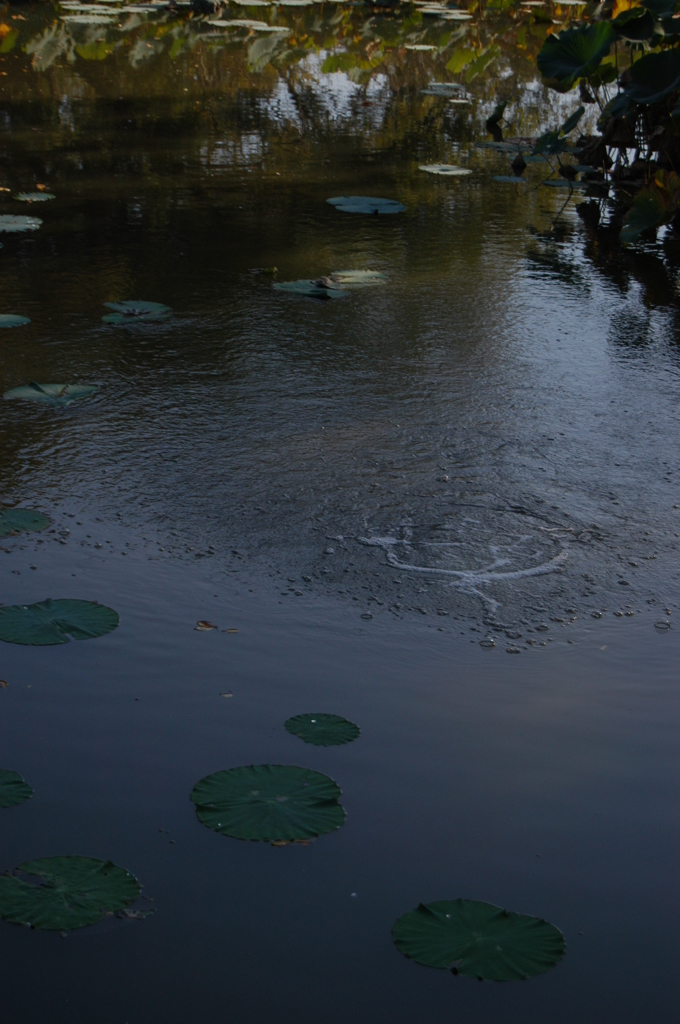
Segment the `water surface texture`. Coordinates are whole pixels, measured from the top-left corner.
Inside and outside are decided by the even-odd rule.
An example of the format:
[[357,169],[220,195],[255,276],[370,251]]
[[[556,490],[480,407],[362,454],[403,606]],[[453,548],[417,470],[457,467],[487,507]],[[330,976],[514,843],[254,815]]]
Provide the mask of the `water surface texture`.
[[[102,639],[42,649],[0,645],[2,766],[21,772],[36,792],[27,804],[0,812],[0,870],[37,857],[71,853],[110,858],[139,876],[156,912],[144,921],[113,921],[63,937],[0,924],[5,1018],[13,1022],[177,1024],[191,1020],[435,1021],[614,1024],[670,1020],[677,1005],[677,637],[680,520],[678,255],[670,235],[626,251],[581,211],[530,165],[527,188],[496,183],[511,158],[486,148],[486,120],[498,99],[507,99],[510,135],[529,136],[556,125],[577,103],[542,88],[532,63],[549,24],[566,22],[572,8],[486,10],[467,22],[333,4],[121,11],[116,18],[42,4],[8,7],[0,54],[0,213],[41,217],[38,231],[2,234],[0,312],[30,317],[30,324],[0,332],[1,391],[31,382],[98,385],[96,394],[60,408],[20,401],[0,403],[0,499],[48,513],[52,532],[1,540],[2,600],[6,605],[66,596],[96,599],[120,612],[121,627]],[[544,917],[565,932],[568,952],[559,967],[526,983],[484,984],[417,966],[398,954],[389,934],[396,917],[423,902],[460,896]],[[201,827],[188,797],[197,779],[222,768],[263,762],[306,765],[336,778],[348,816],[342,829],[303,848],[237,842]],[[314,710],[344,715],[362,727],[360,740],[339,749],[307,747],[282,728],[289,716]],[[378,270],[385,282],[327,302],[286,293],[273,285],[344,270]],[[395,198],[407,209],[389,217],[346,214],[325,201],[346,194]],[[104,322],[108,302],[163,302],[172,315],[122,324]],[[431,81],[456,81],[467,104],[421,93]],[[211,20],[262,19],[281,32],[224,29]],[[474,173],[447,179],[418,170],[431,163],[458,163]],[[40,187],[56,198],[28,205],[12,197]],[[206,617],[221,631],[193,632]]]

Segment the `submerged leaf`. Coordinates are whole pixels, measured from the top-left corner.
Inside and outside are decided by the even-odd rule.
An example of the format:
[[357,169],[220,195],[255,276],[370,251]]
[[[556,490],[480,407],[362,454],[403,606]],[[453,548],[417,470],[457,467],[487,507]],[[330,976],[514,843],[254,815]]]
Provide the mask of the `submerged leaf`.
[[37,230],[42,224],[42,219],[27,216],[13,215],[0,215],[0,232],[4,232],[11,233]]
[[168,318],[172,313],[172,309],[164,304],[152,302],[123,301],[125,302],[108,302],[103,304],[115,312],[107,314],[102,317],[103,322],[115,324],[128,324],[141,321],[154,321]]
[[95,385],[38,384],[31,381],[28,385],[20,386],[6,391],[3,397],[8,400],[17,399],[26,399],[56,406],[64,406],[75,400],[88,396],[98,390]]
[[551,85],[561,91],[568,91],[581,77],[587,77],[595,71],[604,57],[608,54],[615,37],[615,33],[609,21],[602,21],[569,29],[557,35],[548,36],[537,58],[537,65],[543,77]]
[[191,794],[200,821],[208,827],[235,838],[268,842],[310,839],[336,829],[344,823],[345,810],[338,802],[341,792],[336,783],[326,775],[296,766],[266,765],[252,765],[216,772],[198,782]]
[[50,521],[44,514],[27,509],[13,508],[0,509],[0,537],[8,536],[22,532],[35,531],[40,532],[49,526]]
[[0,875],[0,917],[10,922],[42,929],[68,930],[96,923],[109,912],[123,909],[139,895],[141,888],[137,880],[128,872],[109,861],[77,856],[43,858],[21,864],[16,870],[33,877],[30,883],[13,875]]
[[30,319],[24,316],[9,314],[0,314],[0,328],[9,328],[27,324],[30,323]]
[[377,215],[400,213],[407,208],[396,200],[363,196],[341,196],[328,199],[327,202],[343,212]]
[[397,947],[405,956],[427,966],[450,969],[457,973],[487,980],[505,981],[532,977],[544,972],[558,963],[566,950],[564,938],[558,929],[541,919],[504,910],[486,902],[459,899],[438,901],[425,905],[421,903],[417,909],[403,915],[395,923],[392,934]]
[[449,164],[436,164],[434,165],[420,165],[419,170],[438,175],[453,176],[465,176],[472,173],[471,169]]
[[360,729],[355,724],[340,716],[329,714],[318,713],[314,714],[301,714],[290,718],[284,724],[285,729],[290,733],[297,736],[307,743],[323,746],[341,745],[354,741],[360,734]]
[[18,773],[10,770],[0,770],[0,808],[6,808],[19,805],[29,799],[33,794],[33,790]]
[[70,638],[80,640],[100,637],[116,629],[119,623],[119,616],[114,610],[96,602],[74,599],[47,600],[31,605],[0,606],[0,640],[25,645],[54,645],[69,642]]

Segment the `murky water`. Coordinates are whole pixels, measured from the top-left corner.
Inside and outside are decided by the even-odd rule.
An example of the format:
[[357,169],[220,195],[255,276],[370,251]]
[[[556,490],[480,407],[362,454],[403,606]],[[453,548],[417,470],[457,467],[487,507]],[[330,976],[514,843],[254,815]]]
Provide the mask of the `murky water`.
[[[2,235],[3,311],[31,317],[30,325],[1,333],[2,391],[31,381],[99,384],[97,395],[59,410],[21,402],[2,403],[0,460],[2,500],[42,508],[54,517],[54,534],[2,542],[3,602],[95,596],[121,613],[121,628],[107,639],[45,650],[3,646],[4,759],[35,786],[31,804],[3,812],[2,867],[64,851],[109,857],[138,874],[158,910],[152,919],[60,937],[1,927],[8,1020],[179,1022],[215,1014],[243,1022],[314,1014],[326,1021],[432,1019],[613,1022],[670,1019],[673,992],[674,782],[677,640],[652,625],[677,614],[679,561],[677,264],[671,238],[626,254],[608,236],[539,182],[524,192],[492,182],[509,158],[477,146],[497,97],[510,99],[513,134],[549,128],[568,103],[536,85],[531,60],[546,24],[526,13],[513,21],[516,41],[467,86],[466,107],[420,93],[471,40],[486,53],[509,32],[507,12],[455,29],[405,9],[370,19],[365,7],[256,8],[291,31],[232,37],[190,10],[126,16],[110,26],[63,22],[56,7],[35,4],[5,14],[13,46],[0,55],[0,213],[28,213],[44,220],[38,232]],[[393,950],[389,930],[396,916],[419,902],[462,895],[554,920],[567,934],[568,956],[555,971],[521,985],[482,985],[414,966]],[[199,827],[187,796],[198,777],[220,768],[266,760],[308,764],[338,779],[349,814],[346,826],[302,851],[239,844]],[[319,706],[359,722],[363,737],[348,749],[305,749],[281,728],[286,717]],[[327,303],[285,294],[271,284],[347,269],[381,271],[386,283]],[[130,299],[166,303],[172,318],[120,327],[103,323],[104,303]],[[347,193],[399,199],[406,212],[378,218],[344,214],[325,201]],[[474,174],[449,180],[422,173],[420,163],[464,163]],[[40,184],[57,199],[27,208],[10,197]],[[242,631],[235,636],[191,631],[204,616]]]

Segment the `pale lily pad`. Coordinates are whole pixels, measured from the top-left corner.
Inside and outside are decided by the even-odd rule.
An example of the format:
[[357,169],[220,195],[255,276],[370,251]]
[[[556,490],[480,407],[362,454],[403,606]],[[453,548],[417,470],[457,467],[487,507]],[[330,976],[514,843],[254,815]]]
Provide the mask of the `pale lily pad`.
[[445,900],[423,905],[399,918],[391,931],[397,948],[407,957],[427,966],[450,969],[455,973],[487,980],[505,981],[528,978],[542,973],[557,964],[565,953],[565,941],[560,931],[542,919],[507,911],[486,902],[459,899],[452,901]]
[[301,714],[290,718],[284,724],[285,729],[290,733],[301,738],[304,742],[316,745],[325,746],[341,745],[354,741],[360,734],[360,729],[355,724],[340,716],[332,714],[314,713],[316,714]]
[[217,772],[198,782],[191,794],[199,820],[209,828],[235,838],[267,842],[288,842],[308,840],[336,829],[344,823],[345,811],[339,803],[340,789],[332,779],[318,772],[295,766],[267,765],[252,765]]
[[23,325],[30,323],[30,319],[23,316],[11,314],[0,314],[0,328],[10,328]]
[[119,623],[119,616],[113,609],[91,601],[68,599],[48,600],[30,605],[0,606],[0,641],[25,645],[55,645],[69,642],[70,638],[80,640],[100,637],[116,629]]
[[34,202],[42,202],[52,200],[56,198],[55,195],[47,192],[33,192],[29,193],[19,193],[14,195],[14,199],[18,201],[33,203]]
[[40,532],[49,526],[50,521],[44,514],[27,509],[13,508],[0,509],[0,538],[30,531]]
[[470,175],[473,170],[455,165],[443,164],[436,164],[434,165],[420,165],[419,170],[434,174],[453,177]]
[[422,52],[435,51],[439,48],[435,45],[421,44],[405,44],[404,48],[409,51]]
[[431,82],[427,87],[420,90],[421,94],[447,97],[456,96],[464,87],[457,83]]
[[164,304],[153,302],[122,301],[124,302],[108,302],[103,304],[115,312],[103,316],[102,320],[107,323],[116,324],[127,324],[144,321],[155,321],[165,319],[172,315],[172,309]]
[[24,399],[57,406],[64,406],[75,400],[85,397],[97,391],[97,387],[93,385],[39,384],[31,381],[28,385],[20,386],[6,391],[3,397],[8,400],[17,399]]
[[292,30],[286,26],[270,25],[262,21],[247,19],[234,19],[228,20],[210,19],[205,23],[226,29],[239,28],[247,28],[256,31],[290,33]]
[[343,212],[374,215],[394,214],[405,211],[406,207],[396,200],[363,196],[342,196],[328,199],[327,202]]
[[6,808],[19,805],[29,799],[33,795],[33,790],[18,773],[10,770],[0,770],[0,808]]
[[43,858],[21,864],[16,871],[32,877],[32,881],[26,881],[14,875],[0,875],[0,917],[10,922],[42,929],[68,930],[96,923],[102,919],[106,913],[121,910],[138,897],[141,887],[132,874],[109,861],[77,856]]
[[4,232],[11,233],[37,230],[42,224],[42,220],[34,217],[15,215],[0,215],[0,232]]
[[351,289],[378,286],[385,283],[387,279],[385,275],[380,272],[369,270],[347,270],[333,272],[322,280],[329,283],[329,285],[344,289]]
[[315,280],[307,279],[286,282],[275,282],[272,287],[276,290],[288,293],[325,300],[344,298],[346,297],[346,292],[332,287],[324,283],[322,283],[324,279]]

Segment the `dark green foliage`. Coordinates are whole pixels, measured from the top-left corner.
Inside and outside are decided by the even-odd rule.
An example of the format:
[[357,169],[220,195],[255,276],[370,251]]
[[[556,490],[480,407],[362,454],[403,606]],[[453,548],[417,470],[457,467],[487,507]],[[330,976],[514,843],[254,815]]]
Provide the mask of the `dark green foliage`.
[[191,795],[199,820],[209,828],[235,838],[268,842],[288,842],[306,840],[334,830],[344,823],[345,809],[338,803],[341,792],[336,783],[326,775],[296,766],[266,765],[251,765],[220,771],[208,776],[197,783]]
[[453,901],[439,901],[418,907],[397,920],[392,933],[396,945],[403,954],[419,963],[434,967],[451,969],[457,973],[488,980],[505,981],[528,978],[542,973],[558,963],[565,951],[564,938],[557,928],[538,918],[506,911],[489,903],[459,899]]
[[356,739],[360,734],[360,729],[355,724],[340,716],[329,714],[314,713],[297,715],[287,720],[284,725],[287,731],[301,738],[304,742],[316,745],[327,746],[346,744]]
[[0,808],[6,808],[19,805],[29,799],[33,795],[33,790],[18,773],[10,770],[0,770]]
[[573,87],[580,78],[586,78],[596,70],[604,57],[608,54],[615,37],[611,22],[603,21],[567,30],[558,35],[549,35],[537,58],[537,65],[542,75],[548,83],[559,91],[567,91]]
[[51,522],[44,514],[27,509],[11,508],[0,509],[0,538],[24,532],[44,530]]
[[110,862],[87,857],[67,856],[40,859],[20,865],[17,871],[33,877],[30,882],[12,875],[0,875],[0,917],[10,922],[42,929],[69,930],[95,923],[103,918],[105,913],[123,909],[140,894],[140,885],[130,873]]
[[30,605],[0,606],[0,640],[25,645],[54,645],[69,642],[70,638],[80,640],[100,637],[114,630],[119,625],[119,615],[112,609],[91,601],[65,599],[57,600],[48,599],[42,602]]
[[675,48],[645,55],[635,62],[630,71],[630,82],[626,87],[625,92],[629,99],[641,105],[650,105],[658,103],[680,87],[680,49]]

